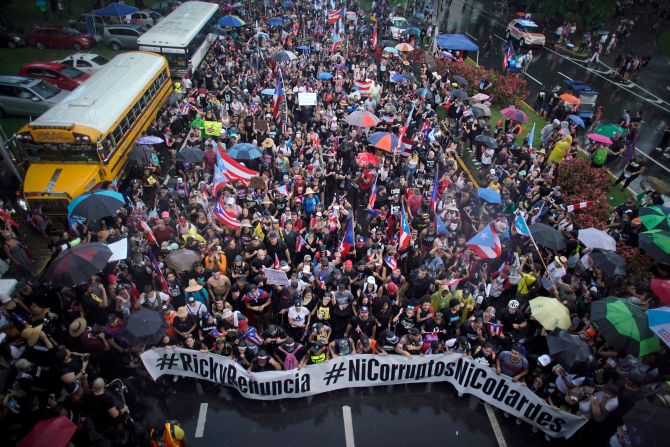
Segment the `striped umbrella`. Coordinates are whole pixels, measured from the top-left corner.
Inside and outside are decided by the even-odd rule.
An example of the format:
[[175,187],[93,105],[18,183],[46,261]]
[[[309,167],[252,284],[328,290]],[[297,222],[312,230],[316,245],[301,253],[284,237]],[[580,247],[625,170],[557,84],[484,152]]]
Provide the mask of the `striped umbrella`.
[[84,218],[90,221],[95,221],[105,217],[114,215],[121,207],[125,205],[125,200],[122,194],[111,190],[96,190],[82,195],[74,199],[68,206],[68,216],[75,216]]
[[646,229],[650,230],[654,229],[665,230],[670,230],[670,208],[662,206],[651,206],[641,208],[638,216]]
[[373,114],[367,111],[354,111],[345,118],[345,122],[351,126],[362,127],[373,127],[377,125],[381,120]]
[[91,276],[100,272],[106,265],[112,255],[112,251],[107,245],[100,243],[82,243],[66,250],[62,251],[50,264],[41,281],[50,287],[71,287],[86,283]]
[[410,52],[414,51],[414,49],[410,44],[406,43],[400,43],[396,45],[395,48],[396,49],[401,52]]
[[622,299],[614,297],[609,297],[592,303],[591,312],[591,319],[593,324],[598,330],[600,335],[611,345],[617,349],[622,349],[635,356],[643,356],[660,350],[660,344],[659,340],[649,327],[647,317],[640,308]]
[[389,132],[376,132],[371,134],[367,139],[370,143],[374,147],[385,151],[390,153],[396,148],[398,147],[399,138],[393,134]]

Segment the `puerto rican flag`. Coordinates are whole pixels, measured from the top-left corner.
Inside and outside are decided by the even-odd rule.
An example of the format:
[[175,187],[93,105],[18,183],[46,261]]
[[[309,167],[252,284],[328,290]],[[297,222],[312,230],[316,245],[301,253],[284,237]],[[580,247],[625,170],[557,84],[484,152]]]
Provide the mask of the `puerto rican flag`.
[[442,282],[443,285],[447,287],[449,287],[453,286],[457,284],[465,278],[454,278],[452,279],[446,280]]
[[158,278],[161,285],[162,292],[167,292],[169,288],[169,284],[168,284],[158,263],[154,255],[152,250],[147,250],[147,253],[150,259],[152,266],[153,271]]
[[226,175],[226,169],[221,157],[217,157],[218,161],[214,168],[213,185],[213,194],[214,196],[218,195],[219,189],[229,182],[228,178]]
[[355,90],[359,92],[361,96],[368,96],[372,87],[374,83],[372,80],[367,79],[364,81],[355,81],[355,85],[354,86]]
[[232,230],[237,230],[241,228],[241,225],[236,216],[225,208],[222,202],[222,198],[220,198],[212,209],[212,214],[224,225],[228,228]]
[[335,52],[336,48],[340,45],[342,40],[337,32],[333,32],[332,37],[331,51],[334,52]]
[[306,241],[302,236],[298,236],[297,240],[296,249],[296,253],[298,253],[303,249],[306,244]]
[[281,268],[281,264],[277,254],[275,252],[274,261],[274,269],[280,270],[279,269]]
[[289,196],[289,186],[287,185],[282,185],[274,189],[277,191],[277,192],[285,196]]
[[487,331],[489,335],[494,336],[498,336],[502,335],[503,331],[503,327],[502,324],[489,322],[488,324],[487,322]]
[[465,244],[466,246],[473,251],[475,255],[481,259],[493,259],[498,257],[501,255],[502,249],[500,240],[497,234],[494,230],[491,225],[488,225]]
[[582,202],[566,206],[566,211],[568,212],[572,212],[580,209],[584,209],[594,205],[594,201],[585,201],[587,202]]
[[159,245],[152,230],[144,219],[140,219],[140,227],[144,233],[150,243],[159,246]]
[[278,71],[277,84],[273,96],[273,115],[276,120],[279,115],[279,107],[281,102],[284,98],[283,79],[282,80],[281,68]]
[[401,205],[401,217],[399,237],[398,239],[399,243],[399,250],[405,250],[408,246],[411,239],[411,232],[408,221],[407,222],[404,206],[405,205]]
[[251,178],[258,176],[258,172],[245,167],[230,157],[219,147],[218,155],[219,159],[216,166],[220,166],[224,176],[231,182],[241,181],[248,185]]
[[328,22],[327,20],[328,25],[331,25],[335,23],[339,20],[345,18],[346,14],[346,10],[345,6],[333,11],[328,11]]
[[376,49],[378,41],[377,27],[377,23],[375,23],[371,40],[373,49]]
[[354,227],[354,220],[352,215],[349,221],[339,247],[341,252],[343,256],[347,256],[350,250],[355,244]]
[[388,256],[384,258],[384,262],[393,270],[395,270],[399,267],[395,258],[391,256]]
[[371,189],[371,192],[367,207],[369,211],[370,210],[374,210],[374,207],[377,195],[377,177],[376,176]]
[[518,213],[514,220],[514,228],[517,233],[524,236],[529,237],[531,236],[529,228],[526,222],[525,217],[522,213]]
[[515,59],[515,52],[511,41],[508,41],[508,43],[504,54],[503,65],[502,63],[503,69],[503,71],[507,70],[511,60]]

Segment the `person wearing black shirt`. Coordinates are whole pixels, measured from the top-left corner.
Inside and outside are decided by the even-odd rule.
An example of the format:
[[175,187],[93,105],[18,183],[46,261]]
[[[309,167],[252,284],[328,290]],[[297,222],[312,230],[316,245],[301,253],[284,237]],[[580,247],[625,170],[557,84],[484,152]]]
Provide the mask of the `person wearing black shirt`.
[[409,277],[409,286],[406,297],[408,304],[418,305],[420,300],[425,295],[430,293],[430,289],[434,282],[433,278],[424,267],[420,267],[419,269],[412,272]]
[[291,257],[287,245],[284,241],[280,240],[277,233],[273,231],[269,233],[267,242],[265,245],[269,258],[273,260],[277,258],[280,260],[287,261],[290,265],[291,261]]
[[457,336],[457,331],[458,325],[460,318],[460,302],[457,298],[452,298],[449,302],[448,307],[442,310],[443,318],[446,325],[447,332],[447,336],[451,338]]
[[394,354],[401,354],[396,349],[400,339],[393,331],[389,330],[384,330],[380,335],[378,339],[377,348],[379,353],[383,355]]
[[461,325],[460,330],[460,335],[465,336],[468,340],[472,346],[476,346],[480,345],[486,341],[485,334],[483,330],[483,323],[482,318],[475,318],[477,319],[467,321]]
[[356,342],[360,337],[362,333],[369,337],[375,338],[376,332],[376,321],[375,317],[370,315],[369,308],[365,306],[362,306],[359,311],[358,315],[353,317],[350,321],[345,331],[344,336],[345,338],[351,336]]

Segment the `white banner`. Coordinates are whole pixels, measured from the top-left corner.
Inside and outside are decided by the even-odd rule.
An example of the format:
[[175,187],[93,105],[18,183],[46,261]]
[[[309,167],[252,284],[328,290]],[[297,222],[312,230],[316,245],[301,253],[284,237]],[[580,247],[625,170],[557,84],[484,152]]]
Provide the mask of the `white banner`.
[[543,431],[550,436],[558,438],[568,438],[587,422],[585,418],[561,411],[550,406],[527,388],[504,375],[499,375],[492,369],[459,354],[446,354],[406,357],[398,355],[381,356],[377,355],[354,355],[339,357],[320,364],[310,365],[298,370],[251,373],[229,358],[215,354],[178,348],[159,348],[143,352],[141,358],[147,370],[154,380],[163,375],[174,375],[206,380],[235,388],[245,398],[268,400],[304,397],[345,388],[448,381],[460,393],[471,394]]
[[113,243],[108,244],[108,248],[112,251],[112,255],[108,261],[111,262],[123,260],[128,258],[128,237]]
[[286,274],[283,270],[278,269],[274,269],[264,268],[264,272],[267,278],[268,284],[273,285],[280,285],[287,286],[291,284]]
[[317,93],[313,92],[306,92],[302,93],[298,93],[298,105],[301,106],[316,106],[317,104]]

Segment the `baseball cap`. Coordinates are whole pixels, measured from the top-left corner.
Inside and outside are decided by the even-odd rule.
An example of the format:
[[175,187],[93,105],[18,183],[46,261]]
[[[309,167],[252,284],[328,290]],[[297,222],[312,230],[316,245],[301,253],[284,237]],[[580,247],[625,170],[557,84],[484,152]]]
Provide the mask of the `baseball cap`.
[[346,260],[345,263],[345,267],[348,268],[352,268],[353,266],[353,262],[350,260]]
[[539,364],[544,367],[548,366],[551,362],[552,360],[550,356],[546,354],[539,356],[537,361],[538,361]]
[[368,314],[369,312],[369,308],[366,306],[362,306],[360,309],[359,313],[363,313]]

